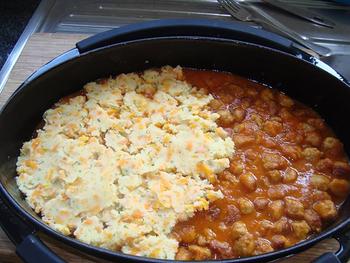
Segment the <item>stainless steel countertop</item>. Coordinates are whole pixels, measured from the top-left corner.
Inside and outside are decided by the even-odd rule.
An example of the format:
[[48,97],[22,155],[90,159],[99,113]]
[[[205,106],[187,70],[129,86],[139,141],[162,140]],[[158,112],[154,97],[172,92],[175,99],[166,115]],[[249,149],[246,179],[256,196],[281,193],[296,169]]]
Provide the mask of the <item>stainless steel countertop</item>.
[[[37,9],[0,72],[0,92],[4,86],[11,71],[30,35],[36,32],[61,33],[87,33],[92,34],[101,32],[128,24],[138,22],[164,18],[209,18],[227,20],[233,20],[218,4],[215,0],[99,0],[42,0]],[[348,79],[350,79],[350,7],[337,4],[331,1],[311,0],[281,0],[300,7],[307,8],[328,18],[338,25],[333,29],[314,25],[294,17],[286,13],[282,13],[264,4],[259,0],[239,0],[248,7],[258,16],[265,20],[267,14],[299,33],[302,37],[320,45],[329,47],[332,51],[332,55],[322,59]],[[257,25],[249,24],[256,27]]]

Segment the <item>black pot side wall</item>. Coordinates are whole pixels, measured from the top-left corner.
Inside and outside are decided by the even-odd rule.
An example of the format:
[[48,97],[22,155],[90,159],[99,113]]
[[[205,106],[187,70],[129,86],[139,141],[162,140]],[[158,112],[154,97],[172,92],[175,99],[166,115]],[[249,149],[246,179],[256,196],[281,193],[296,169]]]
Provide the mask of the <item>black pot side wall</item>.
[[[134,41],[124,44],[115,45],[82,55],[50,70],[22,87],[6,106],[0,115],[0,179],[5,188],[24,209],[38,218],[24,201],[17,187],[14,179],[16,175],[15,164],[22,143],[30,138],[43,113],[62,97],[80,89],[85,83],[99,78],[117,74],[143,70],[147,68],[167,65],[188,67],[200,69],[211,69],[231,72],[271,86],[279,89],[294,98],[312,107],[322,115],[344,143],[347,153],[350,154],[350,126],[347,121],[350,110],[350,88],[342,82],[326,72],[308,63],[286,54],[254,45],[245,44],[241,42],[183,38],[170,39],[170,38]],[[329,227],[326,232],[350,215],[350,205],[347,201],[341,211],[339,220],[334,225]]]

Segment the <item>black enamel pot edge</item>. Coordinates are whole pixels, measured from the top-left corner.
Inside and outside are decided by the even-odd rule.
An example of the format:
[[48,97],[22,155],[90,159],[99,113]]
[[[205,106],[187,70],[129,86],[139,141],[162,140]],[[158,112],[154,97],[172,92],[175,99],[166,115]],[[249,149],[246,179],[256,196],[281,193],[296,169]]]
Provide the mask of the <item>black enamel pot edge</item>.
[[[62,241],[68,242],[69,244],[86,252],[92,252],[104,256],[108,255],[112,258],[118,255],[121,259],[125,259],[148,262],[164,262],[164,260],[157,260],[146,258],[135,257],[98,248],[91,246],[71,238],[68,238],[56,232],[44,224],[33,217],[20,206],[12,197],[2,185],[0,187],[3,196],[15,209],[21,216],[27,219],[37,226],[39,230],[47,233]],[[263,255],[246,258],[242,258],[233,260],[225,260],[221,262],[253,262],[271,260],[299,252],[311,246],[315,243],[340,231],[349,224],[349,220],[346,220],[328,231],[322,233],[318,236],[306,241],[300,243],[292,247],[282,250]],[[42,67],[42,73],[33,75],[29,80],[32,81],[47,71],[59,66],[61,64],[58,64],[53,61],[46,66],[49,68]],[[9,100],[2,110],[3,111],[14,96],[16,96],[20,91],[26,87],[27,81],[21,86]],[[101,47],[95,50],[89,51],[81,55],[82,56],[86,55],[90,52],[97,52],[101,49],[109,48],[109,46],[105,47]],[[117,45],[126,45],[132,42],[125,42]],[[260,46],[256,46],[260,48],[266,48]],[[143,42],[148,40],[139,40]],[[216,39],[213,41],[221,41]],[[70,52],[76,53],[74,50]],[[75,59],[74,55],[71,59]]]
[[[234,260],[222,260],[222,262],[249,262],[264,261],[276,259],[281,257],[297,253],[312,246],[315,243],[336,233],[337,232],[342,230],[350,222],[347,220],[338,225],[334,228],[329,231],[318,236],[312,239],[302,242],[292,247],[282,250],[276,251],[271,253],[253,257],[236,259]],[[35,224],[38,228],[40,230],[46,233],[63,241],[67,241],[67,237],[53,230],[43,223],[35,218],[23,209],[11,196],[1,185],[1,191],[6,195],[6,199],[13,201],[12,203],[21,214],[24,218],[30,219],[31,223]],[[68,238],[74,247],[79,248],[83,248],[87,252],[91,252],[90,250],[92,249],[100,254],[105,256],[107,254],[113,256],[116,254],[124,258],[127,258],[133,260],[139,260],[151,262],[163,262],[167,260],[155,260],[153,259],[136,257],[114,252],[107,250],[94,247],[81,242],[75,239]],[[23,90],[28,82],[25,82],[16,92],[13,96],[15,96]],[[135,42],[144,41],[148,40],[137,40],[115,45],[126,45]],[[52,70],[56,67],[60,66],[62,64],[58,64],[53,67],[49,67],[47,70]],[[213,38],[212,41],[228,41]],[[41,74],[33,78],[32,76],[31,81],[32,81],[41,76]],[[260,48],[268,49],[268,48],[256,45],[254,45]],[[239,43],[239,41],[230,41],[233,42]],[[97,50],[89,52],[99,52]],[[200,37],[196,37],[196,39],[200,39]],[[209,37],[204,39],[209,40]],[[5,104],[4,109],[7,108]],[[152,41],[154,39],[148,39]],[[252,45],[248,44],[244,43],[246,45]],[[82,54],[87,55],[88,53]],[[11,100],[9,98],[9,103]]]

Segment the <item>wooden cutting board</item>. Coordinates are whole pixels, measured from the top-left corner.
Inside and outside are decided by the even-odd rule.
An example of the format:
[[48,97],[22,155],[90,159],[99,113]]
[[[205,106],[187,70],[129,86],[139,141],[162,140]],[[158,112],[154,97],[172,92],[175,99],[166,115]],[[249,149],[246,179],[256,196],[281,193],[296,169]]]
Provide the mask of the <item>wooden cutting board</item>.
[[[5,102],[18,86],[32,73],[38,68],[60,54],[74,47],[76,42],[87,37],[89,35],[67,34],[60,34],[38,33],[32,36],[28,41],[22,52],[11,73],[3,91],[0,95],[0,108]],[[74,263],[83,262],[110,262],[82,254],[76,250],[60,243],[47,236],[41,235],[43,241],[54,251],[68,262]],[[326,239],[307,251],[292,257],[286,258],[279,261],[285,263],[289,263],[293,262],[304,263],[308,262],[320,255],[326,252],[338,250],[339,245],[335,239]],[[15,254],[15,247],[0,228],[0,262],[22,262]]]

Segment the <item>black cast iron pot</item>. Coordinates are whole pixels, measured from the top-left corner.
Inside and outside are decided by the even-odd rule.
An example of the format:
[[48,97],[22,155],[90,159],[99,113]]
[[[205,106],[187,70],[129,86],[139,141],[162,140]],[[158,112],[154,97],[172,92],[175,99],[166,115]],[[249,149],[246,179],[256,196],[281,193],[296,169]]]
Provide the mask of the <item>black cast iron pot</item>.
[[[86,83],[95,79],[125,72],[141,71],[147,68],[167,65],[189,67],[201,69],[212,69],[232,72],[279,89],[296,99],[312,107],[321,114],[343,142],[347,153],[350,154],[350,125],[346,122],[350,109],[350,88],[343,78],[328,66],[294,47],[294,43],[275,34],[234,23],[230,23],[212,20],[160,20],[128,26],[103,33],[77,43],[76,47],[46,64],[26,80],[10,98],[0,113],[0,195],[10,209],[1,208],[0,219],[2,226],[16,246],[16,252],[25,262],[64,262],[52,252],[37,238],[35,231],[43,232],[56,239],[83,252],[102,258],[110,259],[116,262],[167,262],[161,260],[131,256],[88,245],[70,237],[65,236],[53,230],[43,223],[22,198],[14,179],[16,175],[15,165],[22,143],[30,138],[43,113],[62,97],[78,90]],[[344,262],[349,256],[350,241],[345,231],[350,221],[350,201],[349,197],[341,208],[338,220],[321,233],[291,247],[262,255],[222,261],[220,262],[265,262],[301,252],[325,238],[334,237],[339,240],[341,247],[337,254],[327,253],[319,258],[317,262]]]

